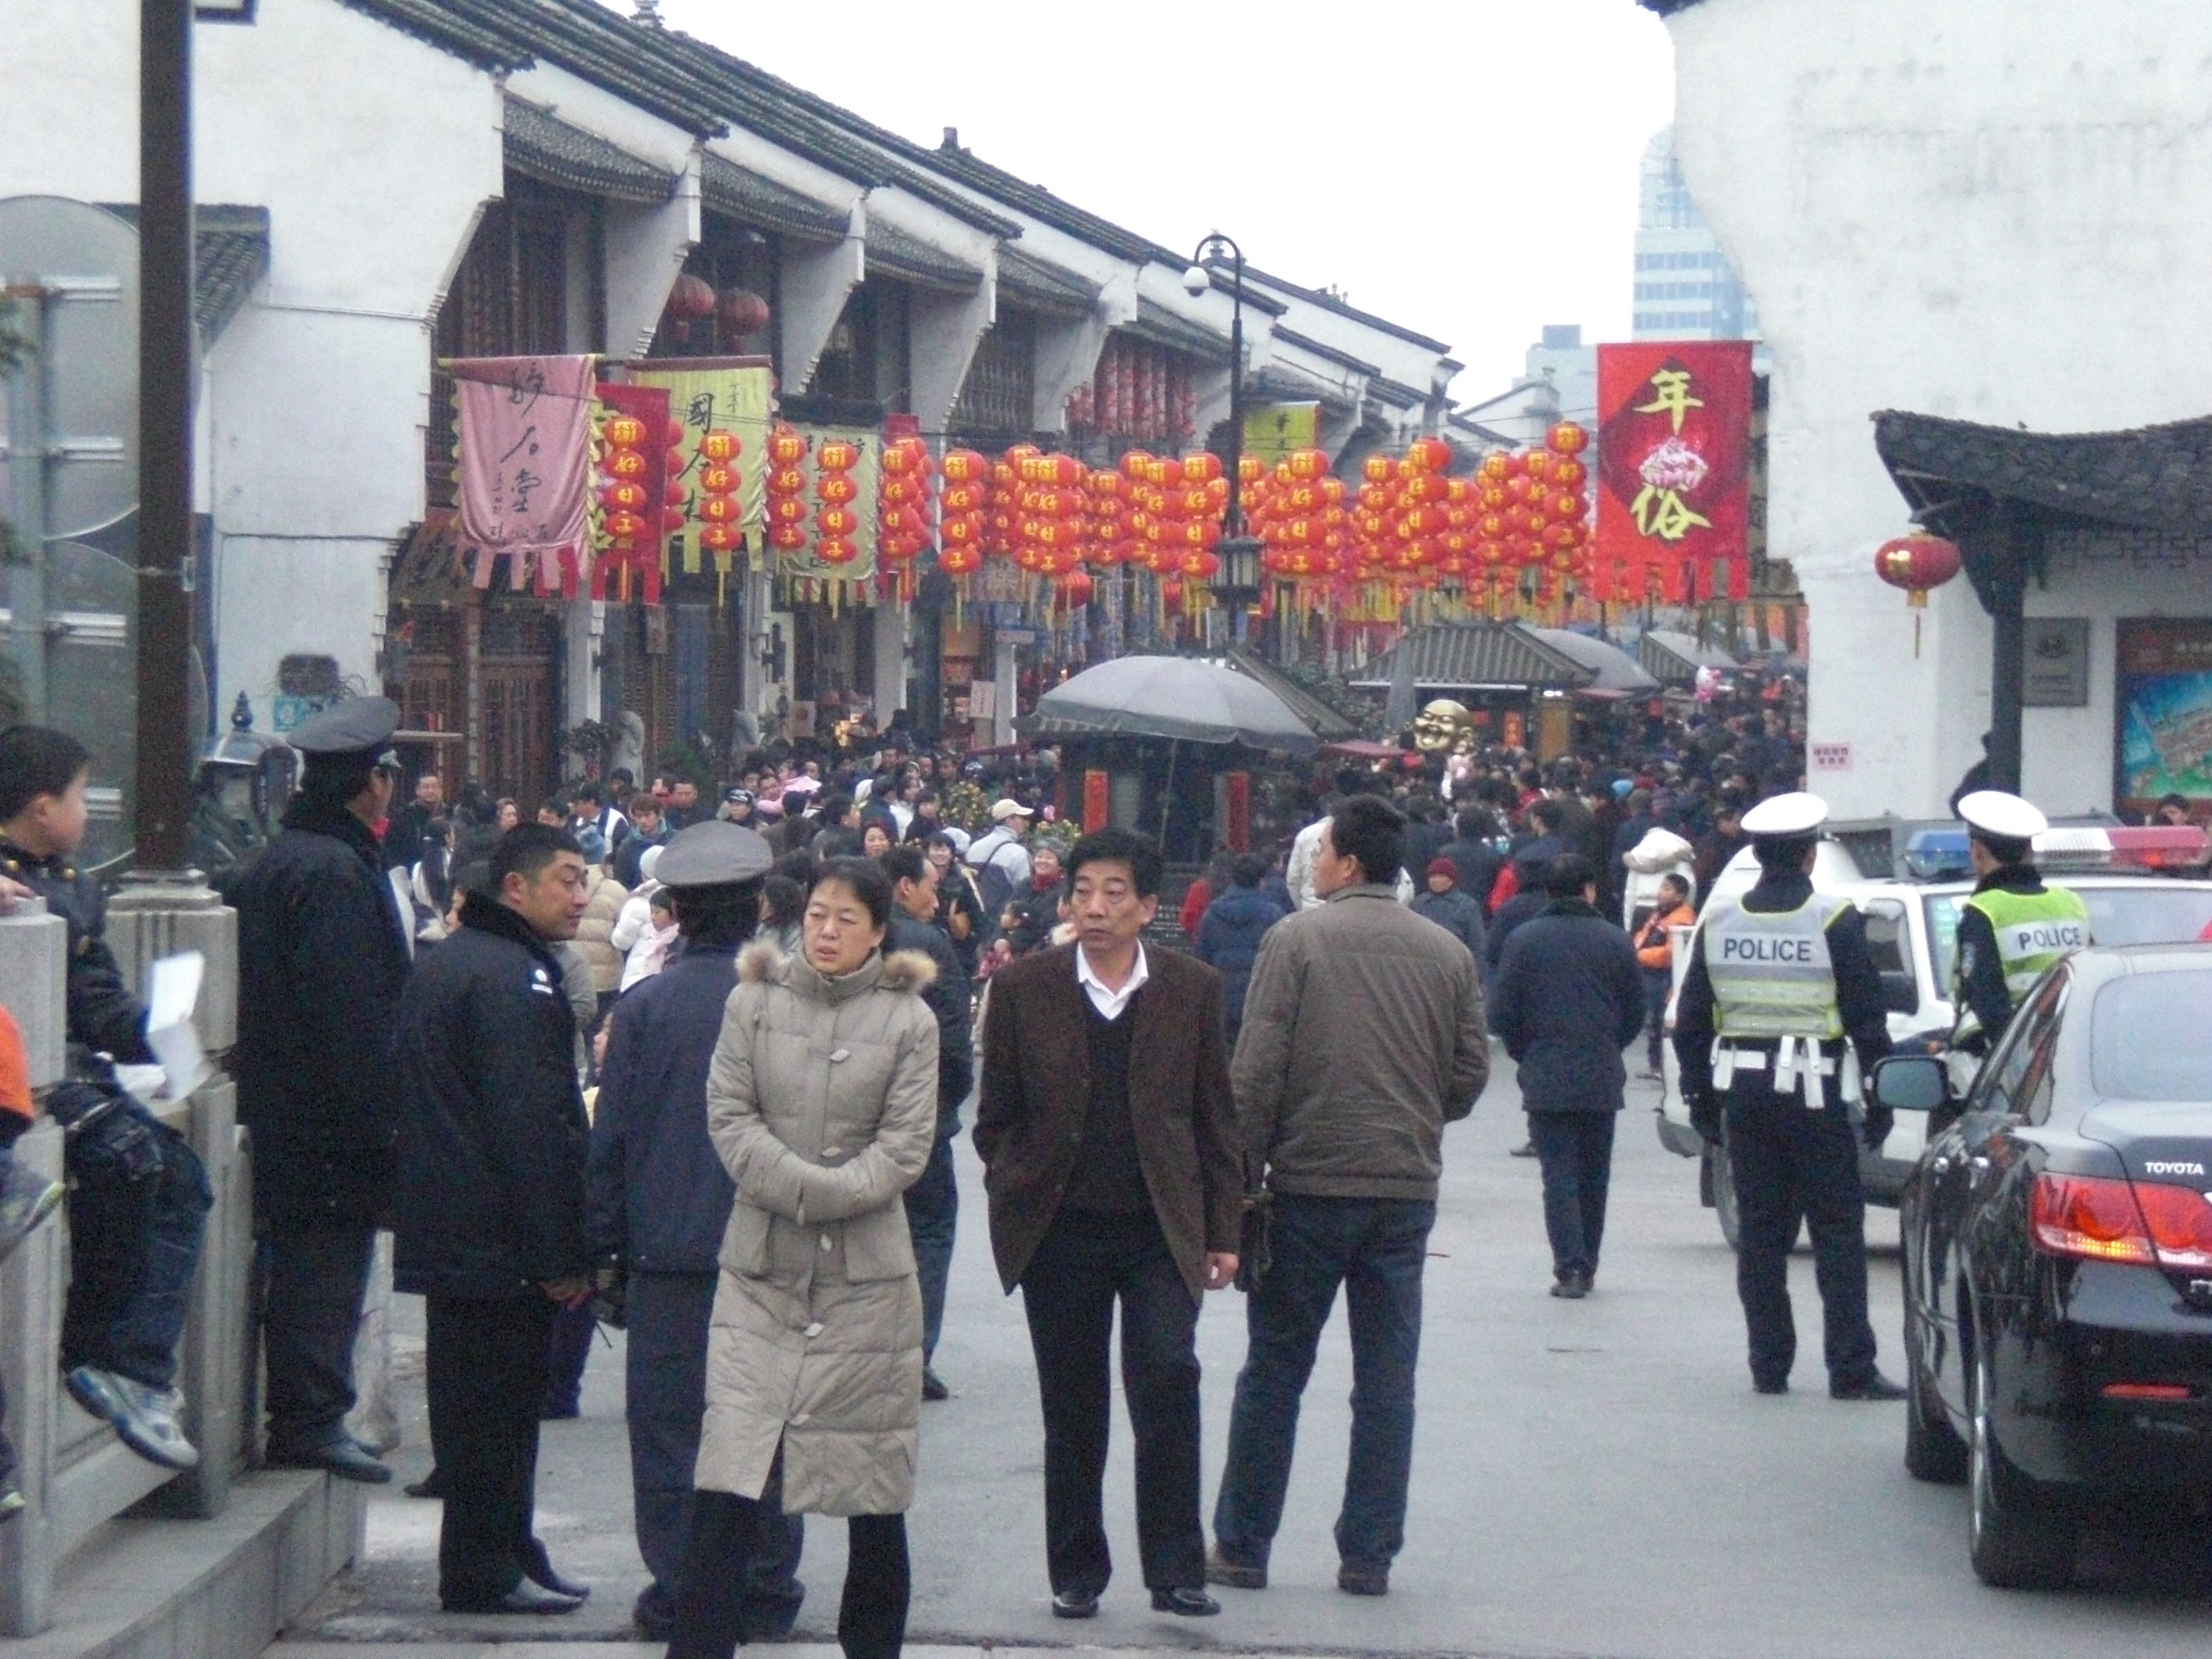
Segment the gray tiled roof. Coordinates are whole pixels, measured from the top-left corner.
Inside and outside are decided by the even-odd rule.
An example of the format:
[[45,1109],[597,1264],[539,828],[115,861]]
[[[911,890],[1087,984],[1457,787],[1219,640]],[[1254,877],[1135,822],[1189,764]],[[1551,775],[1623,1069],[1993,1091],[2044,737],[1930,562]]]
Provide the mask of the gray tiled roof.
[[1409,630],[1396,646],[1370,662],[1353,685],[1370,689],[1390,686],[1401,653],[1412,653],[1414,684],[1420,689],[1440,690],[1490,686],[1549,686],[1579,689],[1592,685],[1597,677],[1591,669],[1540,636],[1536,631],[1516,623],[1469,622],[1431,624]]
[[531,177],[592,195],[652,204],[666,202],[674,195],[679,175],[630,154],[611,141],[563,120],[545,109],[511,94],[506,96],[504,156],[507,165]]
[[1595,677],[1585,689],[1595,691],[1640,694],[1657,690],[1660,684],[1632,656],[1608,641],[1570,629],[1528,627],[1525,630],[1545,645],[1588,668]]
[[1140,262],[1179,263],[1179,256],[1164,246],[1075,206],[1039,185],[1030,184],[952,143],[922,155],[924,164],[997,200],[1030,214],[1037,220],[1105,252]]
[[215,340],[269,270],[270,240],[269,210],[263,207],[199,204],[195,207],[195,317],[203,346]]
[[1689,684],[1700,667],[1710,667],[1726,672],[1736,672],[1741,665],[1726,652],[1713,647],[1700,646],[1692,635],[1670,630],[1646,629],[1639,638],[1637,656],[1643,668],[1662,684]]
[[1150,299],[1139,295],[1138,317],[1133,322],[1122,325],[1121,330],[1137,337],[1196,356],[1209,357],[1225,354],[1228,340],[1226,330],[1218,334]]
[[1875,448],[1908,502],[1932,527],[1940,529],[1946,504],[1994,499],[2022,502],[2097,523],[2143,530],[2212,533],[2212,417],[2117,432],[2065,434],[2043,434],[1899,411],[1875,414]]
[[1085,278],[1048,264],[1012,245],[1002,245],[996,258],[1000,293],[1015,297],[1034,309],[1070,316],[1087,315],[1097,304],[1101,289]]
[[708,151],[702,159],[702,198],[704,207],[738,221],[803,240],[828,242],[842,240],[849,229],[849,212],[808,197],[717,154]]
[[866,231],[866,261],[870,275],[880,273],[943,291],[970,294],[982,285],[982,270],[889,225],[872,221]]
[[1338,349],[1277,325],[1272,331],[1273,337],[1315,356],[1365,375],[1377,375],[1381,372],[1378,366],[1367,362]]

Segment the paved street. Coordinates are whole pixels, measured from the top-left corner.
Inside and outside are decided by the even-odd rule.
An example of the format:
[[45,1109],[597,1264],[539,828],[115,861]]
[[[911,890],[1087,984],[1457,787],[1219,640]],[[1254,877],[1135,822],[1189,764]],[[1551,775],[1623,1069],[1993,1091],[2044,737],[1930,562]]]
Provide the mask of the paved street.
[[[2211,1619],[2203,1539],[2088,1541],[2085,1587],[2063,1597],[2009,1595],[1978,1587],[1966,1565],[1964,1493],[1917,1485],[1902,1471],[1900,1407],[1837,1405],[1826,1399],[1809,1255],[1793,1263],[1802,1349],[1791,1396],[1772,1401],[1750,1393],[1729,1254],[1695,1198],[1693,1166],[1662,1151],[1650,1128],[1651,1085],[1635,1085],[1621,1127],[1612,1220],[1598,1291],[1581,1304],[1550,1299],[1534,1164],[1504,1156],[1522,1131],[1508,1074],[1446,1144],[1449,1166],[1429,1274],[1419,1447],[1407,1540],[1385,1601],[1338,1593],[1330,1528],[1344,1461],[1350,1366],[1340,1315],[1308,1395],[1289,1516],[1265,1593],[1222,1591],[1223,1617],[1195,1624],[1151,1613],[1136,1578],[1125,1424],[1109,1484],[1109,1514],[1121,1571],[1096,1623],[1073,1626],[1048,1618],[1042,1549],[1040,1432],[1027,1340],[1018,1303],[998,1294],[984,1237],[980,1172],[963,1137],[964,1225],[940,1366],[957,1398],[925,1409],[912,1629],[921,1641],[1259,1650],[1845,1659],[1939,1652],[1962,1659],[2202,1654]],[[371,1508],[369,1564],[320,1601],[295,1634],[356,1641],[619,1636],[642,1573],[630,1540],[618,1351],[594,1354],[581,1422],[549,1425],[540,1482],[541,1528],[563,1569],[598,1586],[583,1616],[514,1630],[430,1614],[437,1508],[390,1491]],[[1234,1293],[1213,1299],[1201,1324],[1211,1499],[1243,1330]],[[842,1571],[843,1527],[816,1522],[809,1536],[803,1633],[826,1638]],[[1875,1211],[1874,1295],[1885,1366],[1896,1373],[1895,1218]],[[425,1468],[417,1347],[406,1389],[409,1444],[396,1460],[410,1480]],[[420,1331],[419,1304],[408,1300],[401,1328]]]

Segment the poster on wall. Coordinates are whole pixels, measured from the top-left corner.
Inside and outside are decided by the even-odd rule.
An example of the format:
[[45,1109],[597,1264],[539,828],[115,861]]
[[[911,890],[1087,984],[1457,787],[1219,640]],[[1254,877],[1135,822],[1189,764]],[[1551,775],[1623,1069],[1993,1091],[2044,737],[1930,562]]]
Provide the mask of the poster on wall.
[[2212,817],[2212,619],[2123,619],[2118,623],[2116,676],[2115,811],[2139,821],[2167,794],[2177,793],[2190,800],[2191,817],[2202,823]]

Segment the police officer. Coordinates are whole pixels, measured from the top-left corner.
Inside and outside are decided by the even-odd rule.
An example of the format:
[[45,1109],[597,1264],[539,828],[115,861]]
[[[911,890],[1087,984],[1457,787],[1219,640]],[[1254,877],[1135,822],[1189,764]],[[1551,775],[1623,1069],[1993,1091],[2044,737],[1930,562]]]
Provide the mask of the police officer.
[[[757,831],[720,819],[686,827],[661,852],[654,873],[672,895],[680,952],[660,974],[639,982],[615,1003],[595,1113],[589,1171],[589,1237],[595,1253],[626,1275],[627,1392],[636,1540],[653,1580],[637,1599],[633,1616],[647,1638],[664,1640],[672,1632],[680,1571],[691,1528],[692,1483],[705,1402],[705,1358],[721,1246],[735,1189],[707,1133],[705,1085],[725,1007],[737,983],[736,955],[758,927],[761,890],[775,854]],[[790,1631],[805,1592],[794,1577],[804,1539],[800,1517],[787,1518],[781,1551],[757,1551],[744,1601],[746,1640],[780,1640]]]
[[[1904,1392],[1875,1370],[1876,1343],[1869,1319],[1863,1194],[1850,1108],[1858,1099],[1860,1073],[1890,1051],[1881,986],[1857,910],[1845,899],[1815,894],[1809,876],[1826,806],[1817,796],[1797,792],[1769,799],[1743,816],[1762,874],[1741,900],[1715,897],[1704,915],[1678,1005],[1675,1040],[1684,1097],[1700,1134],[1717,1146],[1725,1132],[1741,1224],[1736,1279],[1747,1323],[1753,1385],[1759,1394],[1785,1394],[1796,1347],[1785,1267],[1802,1216],[1810,1228],[1825,1316],[1825,1357],[1834,1399],[1899,1400]],[[1866,1144],[1877,1148],[1890,1129],[1890,1111],[1874,1107],[1865,1115]]]
[[2033,838],[2049,827],[2045,815],[2019,796],[2001,791],[1982,789],[1960,798],[1956,809],[1969,828],[1969,854],[1978,884],[1961,908],[1957,930],[1952,998],[1962,1026],[1957,1046],[1988,1049],[2001,1038],[2014,1011],[2045,970],[2064,956],[2093,943],[2086,905],[2075,892],[2045,884],[2031,860]]
[[258,1291],[267,1377],[268,1462],[277,1467],[321,1468],[348,1480],[382,1485],[391,1472],[343,1428],[356,1401],[351,1357],[379,1221],[389,1208],[396,1171],[397,1122],[389,1065],[400,995],[410,963],[409,935],[374,829],[389,808],[399,763],[386,747],[401,718],[397,703],[381,696],[349,698],[301,725],[287,739],[305,758],[302,782],[272,843],[226,877],[225,895],[239,913],[240,1030],[235,1060],[240,1115],[253,1134]]

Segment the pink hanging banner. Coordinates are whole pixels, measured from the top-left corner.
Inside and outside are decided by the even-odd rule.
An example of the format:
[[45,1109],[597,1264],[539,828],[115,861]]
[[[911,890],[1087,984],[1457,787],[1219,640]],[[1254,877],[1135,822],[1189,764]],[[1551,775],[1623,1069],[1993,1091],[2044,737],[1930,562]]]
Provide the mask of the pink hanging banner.
[[573,598],[588,574],[587,500],[596,360],[587,355],[453,360],[446,366],[456,379],[459,438],[458,467],[461,544],[473,556],[475,586],[489,587],[494,560],[509,555],[511,583],[519,589],[532,576],[538,593],[549,593],[556,578],[565,597]]

